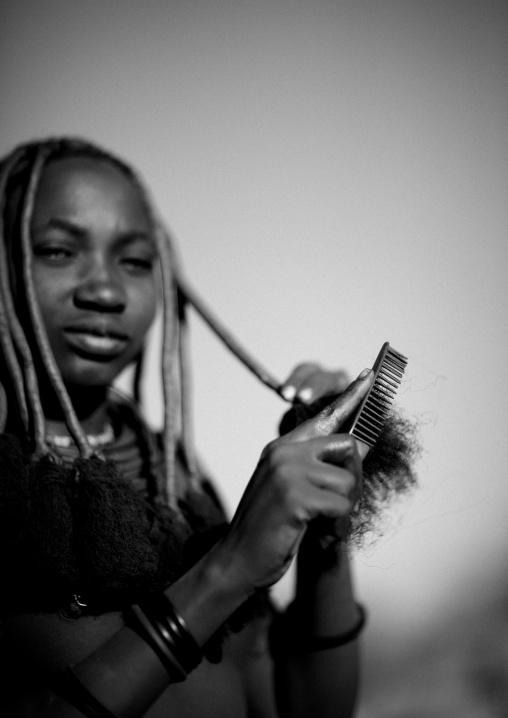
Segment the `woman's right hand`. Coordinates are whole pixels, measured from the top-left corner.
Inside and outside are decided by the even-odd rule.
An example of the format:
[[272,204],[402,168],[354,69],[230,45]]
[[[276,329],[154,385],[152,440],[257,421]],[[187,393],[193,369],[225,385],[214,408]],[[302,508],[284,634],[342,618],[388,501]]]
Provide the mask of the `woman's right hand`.
[[258,589],[270,586],[279,580],[289,568],[309,524],[319,517],[326,517],[327,535],[331,529],[337,539],[343,538],[347,530],[349,515],[361,493],[362,466],[355,439],[351,435],[338,433],[340,429],[355,410],[372,384],[374,374],[370,371],[356,380],[336,399],[316,416],[306,421],[284,436],[268,444],[263,451],[259,462],[242,498],[228,530],[217,549],[225,553],[230,570],[248,595]]

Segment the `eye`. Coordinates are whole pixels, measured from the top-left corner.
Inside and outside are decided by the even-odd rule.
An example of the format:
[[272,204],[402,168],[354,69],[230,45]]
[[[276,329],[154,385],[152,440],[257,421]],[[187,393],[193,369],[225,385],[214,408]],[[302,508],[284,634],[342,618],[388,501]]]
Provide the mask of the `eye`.
[[41,244],[33,246],[33,251],[34,257],[39,258],[51,264],[56,264],[64,262],[72,257],[73,253],[69,248],[62,245],[52,244]]
[[131,254],[122,256],[121,260],[121,264],[129,270],[129,271],[138,273],[151,272],[153,268],[155,259],[152,255]]

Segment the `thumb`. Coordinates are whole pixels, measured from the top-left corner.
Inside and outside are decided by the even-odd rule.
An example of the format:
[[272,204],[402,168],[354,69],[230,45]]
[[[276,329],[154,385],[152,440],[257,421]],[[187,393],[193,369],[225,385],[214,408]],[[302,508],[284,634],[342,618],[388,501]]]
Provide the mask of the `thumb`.
[[370,369],[366,369],[360,373],[357,379],[350,384],[345,391],[315,416],[302,423],[292,431],[285,435],[284,439],[291,441],[304,441],[318,437],[327,436],[337,432],[353,414],[372,385],[374,380],[374,372]]

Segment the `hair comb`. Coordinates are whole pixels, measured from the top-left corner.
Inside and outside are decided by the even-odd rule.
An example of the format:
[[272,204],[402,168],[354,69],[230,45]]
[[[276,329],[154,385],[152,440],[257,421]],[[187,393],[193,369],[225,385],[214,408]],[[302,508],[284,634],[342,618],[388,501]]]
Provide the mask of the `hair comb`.
[[375,374],[375,379],[369,391],[362,401],[353,419],[349,433],[365,445],[365,451],[360,451],[364,456],[374,445],[379,437],[405,370],[407,363],[407,358],[391,347],[389,343],[385,341],[378,355],[372,368]]

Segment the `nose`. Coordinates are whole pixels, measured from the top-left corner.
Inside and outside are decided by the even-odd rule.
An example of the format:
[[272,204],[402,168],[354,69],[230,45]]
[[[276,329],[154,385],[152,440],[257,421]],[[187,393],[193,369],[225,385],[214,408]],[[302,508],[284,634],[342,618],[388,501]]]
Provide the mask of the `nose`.
[[120,313],[125,309],[127,298],[125,288],[114,267],[109,266],[105,263],[96,262],[91,266],[76,288],[74,295],[74,303],[78,308],[96,311]]

